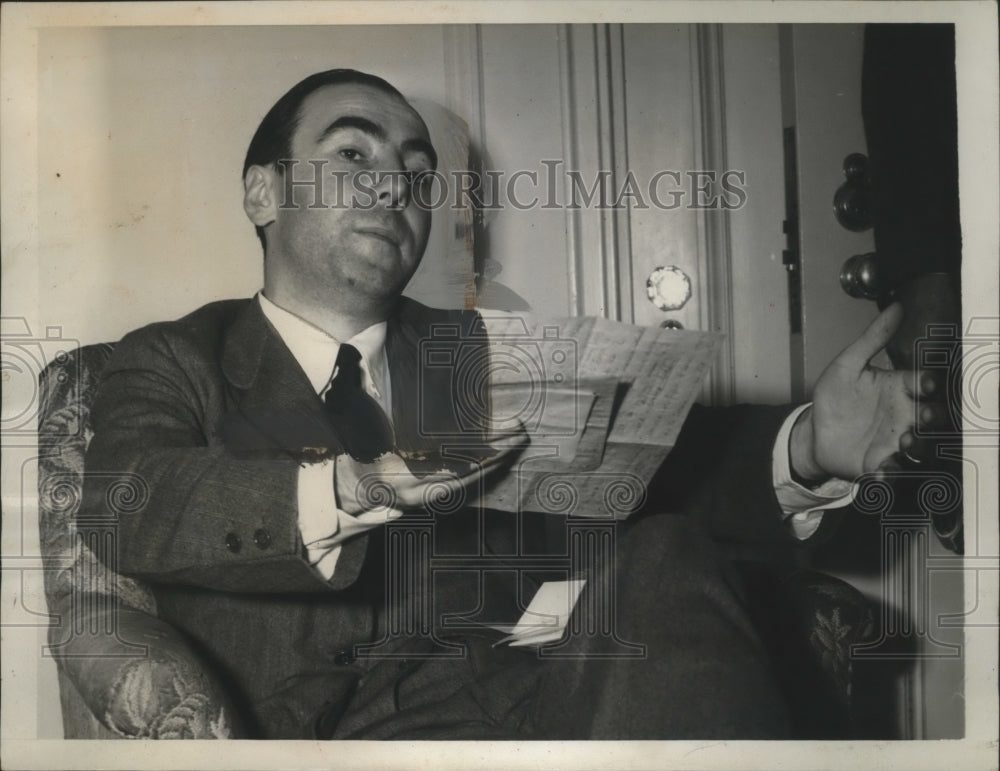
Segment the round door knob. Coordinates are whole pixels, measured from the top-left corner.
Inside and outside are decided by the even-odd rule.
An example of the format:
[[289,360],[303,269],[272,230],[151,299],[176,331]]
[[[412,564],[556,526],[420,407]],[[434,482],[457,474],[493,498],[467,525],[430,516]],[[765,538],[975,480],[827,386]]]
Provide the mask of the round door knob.
[[863,153],[852,153],[845,157],[842,167],[847,180],[864,180],[868,173],[868,159]]
[[841,286],[848,295],[855,298],[875,300],[883,294],[884,290],[878,266],[877,256],[873,251],[859,255],[855,255],[846,260],[841,270],[840,277]]
[[836,191],[833,203],[835,217],[840,225],[853,232],[862,232],[872,227],[872,194],[871,183],[868,171],[868,158],[860,153],[853,153],[844,158],[843,169],[846,180]]
[[646,291],[648,299],[661,311],[669,311],[681,309],[688,301],[692,295],[692,286],[690,278],[679,268],[674,265],[656,267],[650,274],[646,281]]

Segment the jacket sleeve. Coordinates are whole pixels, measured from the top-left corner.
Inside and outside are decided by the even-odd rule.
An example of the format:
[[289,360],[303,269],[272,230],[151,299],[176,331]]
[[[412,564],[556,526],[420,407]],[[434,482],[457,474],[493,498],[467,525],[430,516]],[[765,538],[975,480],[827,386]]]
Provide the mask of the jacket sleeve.
[[[192,351],[179,358],[176,342],[149,328],[127,336],[118,346],[105,371],[91,411],[93,438],[86,453],[82,506],[77,519],[79,531],[107,565],[118,572],[156,582],[193,585],[228,591],[261,592],[319,591],[339,588],[356,579],[357,569],[340,571],[332,582],[326,582],[306,562],[297,524],[298,459],[291,457],[238,457],[218,438],[216,419],[225,385],[209,371],[218,364]],[[364,543],[351,547],[363,553]],[[361,560],[345,560],[346,567]]]
[[[716,540],[755,544],[766,543],[801,544],[786,521],[774,491],[772,461],[775,441],[783,423],[793,410],[793,406],[738,405],[729,407],[709,407],[694,405],[673,449],[649,486],[647,509],[674,512],[699,518]],[[827,514],[819,532],[805,542],[811,545],[824,540],[834,518]]]

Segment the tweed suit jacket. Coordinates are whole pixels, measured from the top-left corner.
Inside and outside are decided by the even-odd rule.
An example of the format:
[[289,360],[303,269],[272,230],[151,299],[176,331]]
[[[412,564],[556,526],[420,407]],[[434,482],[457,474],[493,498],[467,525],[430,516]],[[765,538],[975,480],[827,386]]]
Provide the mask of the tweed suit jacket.
[[[118,572],[147,580],[154,589],[160,615],[187,634],[245,712],[242,718],[253,735],[272,738],[300,738],[323,705],[350,691],[362,666],[345,654],[353,645],[376,639],[379,623],[377,604],[365,590],[366,534],[344,543],[333,579],[326,581],[308,564],[298,528],[297,481],[299,466],[315,453],[339,448],[320,401],[301,369],[253,299],[212,303],[177,321],[151,325],[130,334],[119,343],[103,377],[91,414],[94,436],[87,453],[81,526],[112,535],[100,557]],[[793,542],[783,526],[771,483],[771,447],[789,408],[696,409],[650,493],[651,504],[701,518],[716,537],[727,540]],[[476,313],[430,309],[404,297],[388,325],[386,344],[392,387],[392,417],[399,447],[412,452],[430,448],[421,436],[417,410],[418,377],[439,378],[423,384],[421,393],[438,396],[422,406],[424,417],[446,427],[454,415],[448,402],[452,371],[419,374],[420,341],[428,337],[434,324],[458,325],[463,335],[472,335]],[[138,484],[140,504],[118,513],[108,511],[109,487],[126,476]]]

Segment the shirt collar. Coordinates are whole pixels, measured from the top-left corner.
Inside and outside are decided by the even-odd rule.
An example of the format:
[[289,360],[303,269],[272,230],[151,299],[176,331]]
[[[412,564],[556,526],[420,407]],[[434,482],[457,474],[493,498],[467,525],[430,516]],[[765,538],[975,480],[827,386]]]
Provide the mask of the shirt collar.
[[[262,311],[304,371],[317,394],[322,394],[329,384],[341,342],[302,318],[275,304],[259,292],[257,298]],[[364,377],[363,387],[379,400],[385,385],[385,345],[387,322],[383,321],[370,326],[345,341],[358,349],[362,357],[361,367]]]

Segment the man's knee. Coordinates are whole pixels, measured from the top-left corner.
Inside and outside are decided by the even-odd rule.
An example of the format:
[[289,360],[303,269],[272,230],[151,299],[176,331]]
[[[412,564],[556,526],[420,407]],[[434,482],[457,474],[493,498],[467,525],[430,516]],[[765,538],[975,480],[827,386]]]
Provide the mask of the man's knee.
[[648,580],[658,577],[689,578],[696,576],[716,575],[724,569],[725,562],[717,546],[697,521],[684,516],[668,514],[657,514],[645,516],[632,522],[628,521],[620,528],[616,544],[616,560],[619,571],[638,578]]

